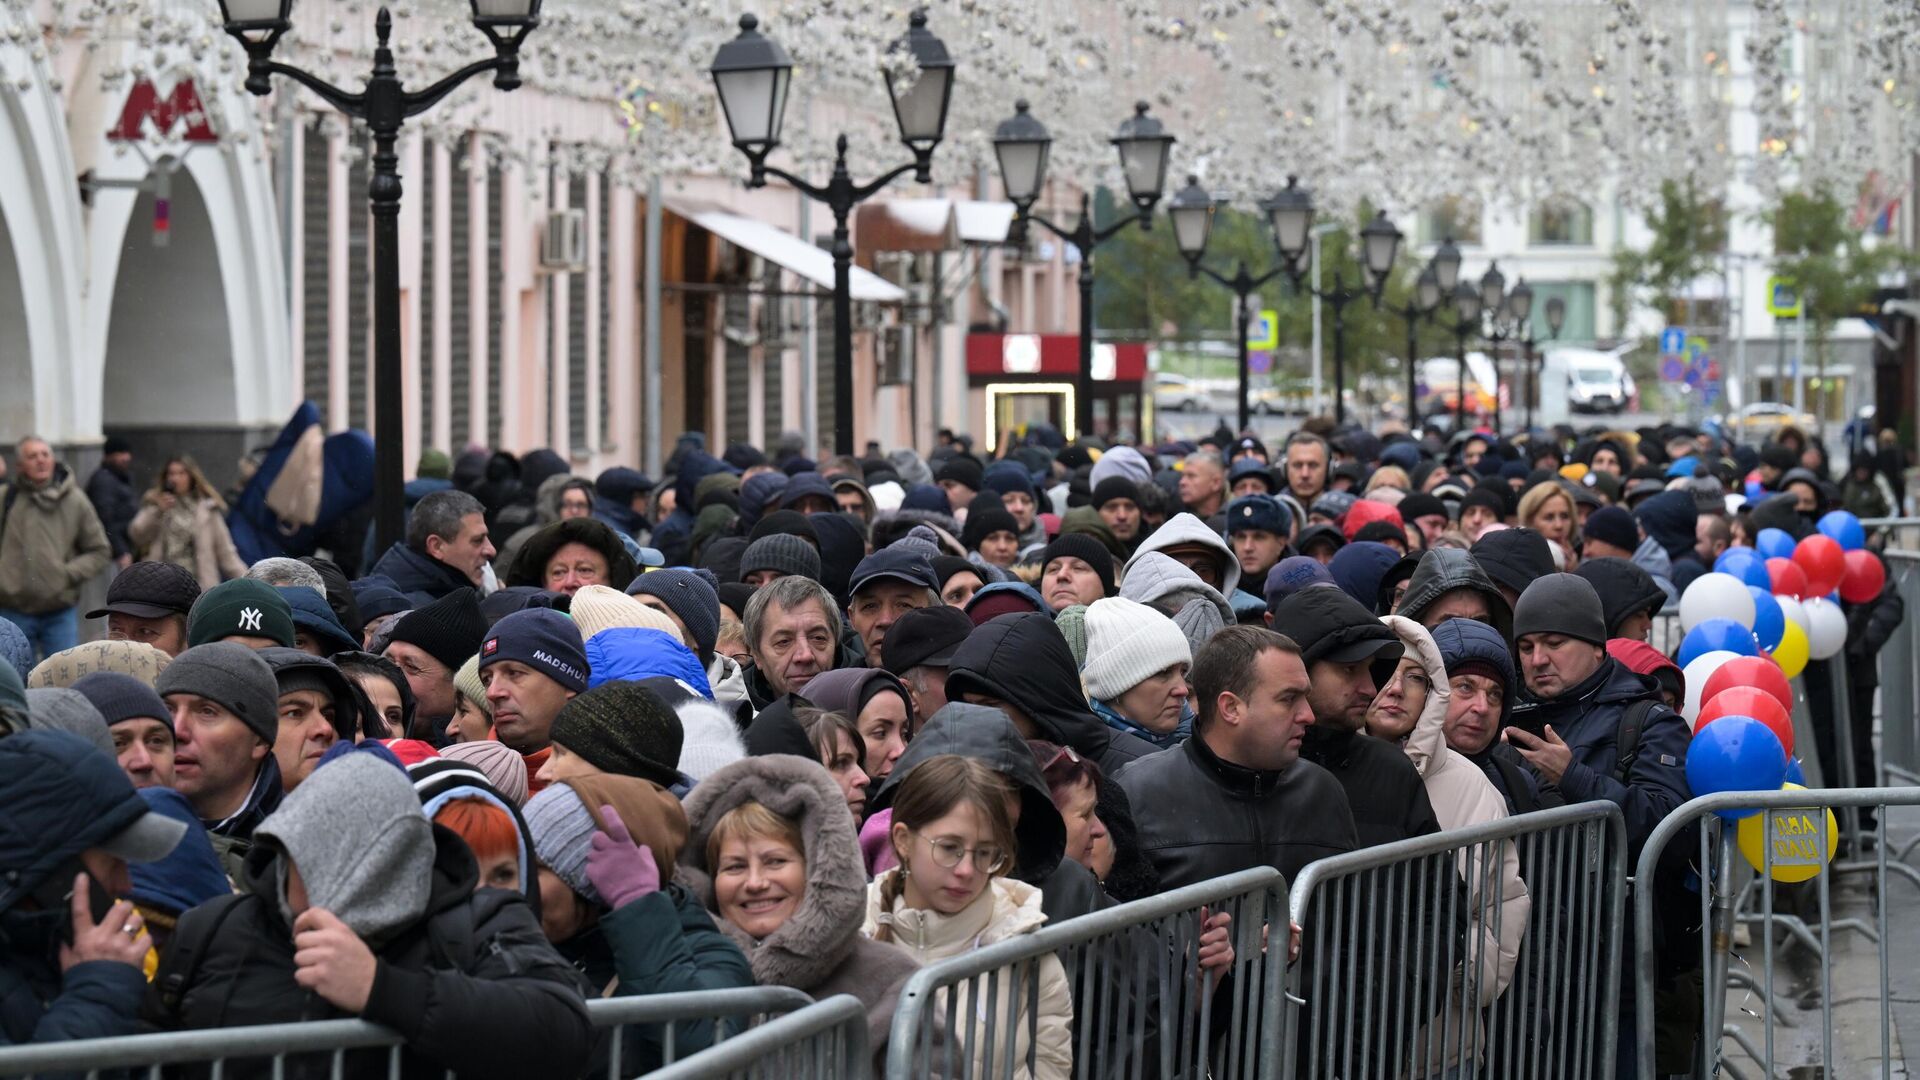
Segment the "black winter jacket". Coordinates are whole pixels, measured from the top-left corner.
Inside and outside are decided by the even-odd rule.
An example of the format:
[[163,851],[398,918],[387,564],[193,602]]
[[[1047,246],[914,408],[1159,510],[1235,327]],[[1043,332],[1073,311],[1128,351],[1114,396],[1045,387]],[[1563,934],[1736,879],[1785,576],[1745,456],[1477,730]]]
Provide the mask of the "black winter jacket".
[[1112,729],[1093,714],[1082,691],[1077,666],[1062,634],[1050,617],[1035,613],[1000,615],[975,630],[954,654],[945,688],[949,701],[961,701],[966,693],[995,697],[1019,709],[1034,724],[1034,737],[1067,746],[1098,764],[1103,772],[1112,777],[1130,762],[1154,754],[1157,748],[1141,739]]
[[473,587],[473,583],[457,569],[410,547],[403,542],[396,542],[375,563],[368,576],[385,577],[394,582],[394,587],[405,595],[416,608],[425,606],[457,589]]
[[132,553],[129,532],[129,526],[139,510],[140,498],[129,477],[109,466],[101,465],[89,479],[86,486],[86,494],[93,505],[109,541],[113,557],[118,558]]
[[[419,922],[374,947],[379,966],[362,1019],[390,1027],[407,1038],[401,1059],[403,1076],[437,1080],[449,1069],[465,1078],[574,1077],[586,1072],[595,1040],[572,969],[549,944],[521,894],[488,888],[475,891],[478,865],[458,835],[437,824],[433,829],[436,853],[426,914]],[[340,1018],[343,1012],[296,983],[292,935],[279,906],[282,852],[264,844],[250,851],[246,864],[251,893],[194,909],[184,915],[147,996],[144,1018],[161,1029],[197,1029]],[[387,1078],[387,1050],[347,1054],[345,1076]],[[328,1054],[291,1058],[287,1076],[330,1076]],[[268,1076],[268,1061],[230,1062],[227,1075]],[[179,945],[202,935],[207,943],[196,964]],[[162,990],[178,988],[177,1004],[169,1009]]]
[[1848,624],[1845,652],[1850,686],[1856,690],[1878,686],[1880,682],[1878,656],[1905,617],[1905,603],[1890,573],[1879,594],[1873,600],[1858,604],[1842,602]]
[[1328,770],[1344,788],[1361,847],[1369,847],[1441,831],[1418,769],[1398,745],[1359,733],[1315,725],[1307,729],[1301,748],[1301,758]]

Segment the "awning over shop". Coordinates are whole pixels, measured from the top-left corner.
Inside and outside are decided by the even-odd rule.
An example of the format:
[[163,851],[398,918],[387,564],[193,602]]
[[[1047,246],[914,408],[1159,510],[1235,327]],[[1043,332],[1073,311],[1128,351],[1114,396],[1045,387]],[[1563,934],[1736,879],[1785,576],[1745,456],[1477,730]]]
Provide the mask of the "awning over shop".
[[955,250],[966,244],[1004,244],[1015,212],[1012,203],[939,199],[890,199],[863,204],[857,211],[856,232],[859,247],[865,251],[938,252]]
[[[667,199],[664,204],[669,211],[739,247],[777,264],[824,289],[831,290],[834,282],[833,258],[829,252],[772,225],[695,200]],[[906,299],[906,291],[857,265],[851,268],[851,296],[856,301],[899,303]]]

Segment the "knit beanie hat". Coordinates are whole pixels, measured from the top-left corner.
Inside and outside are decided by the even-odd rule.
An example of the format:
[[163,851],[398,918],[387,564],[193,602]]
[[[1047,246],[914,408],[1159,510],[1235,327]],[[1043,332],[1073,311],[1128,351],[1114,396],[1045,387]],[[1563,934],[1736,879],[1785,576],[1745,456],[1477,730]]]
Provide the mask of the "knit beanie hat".
[[1411,522],[1421,517],[1436,515],[1444,517],[1448,515],[1444,503],[1434,495],[1424,492],[1414,492],[1409,494],[1397,505],[1404,521]]
[[478,676],[479,658],[477,652],[467,658],[455,673],[453,680],[456,689],[460,695],[473,704],[484,714],[491,718],[491,705],[486,697],[485,686]]
[[637,576],[627,589],[628,596],[651,596],[664,603],[685,626],[697,656],[705,663],[710,661],[719,629],[719,597],[708,577],[698,572],[678,568],[656,570]]
[[552,725],[552,739],[603,772],[644,778],[666,786],[679,782],[678,766],[683,738],[680,722],[673,711],[635,681],[615,681],[602,684],[572,698],[560,710]]
[[1076,668],[1085,668],[1088,646],[1088,634],[1086,618],[1089,609],[1087,605],[1075,604],[1061,610],[1055,616],[1055,624],[1065,639],[1074,658]]
[[1122,597],[1109,597],[1096,601],[1086,611],[1086,661],[1081,671],[1088,695],[1109,703],[1149,677],[1176,663],[1192,663],[1192,655],[1188,640],[1174,621],[1146,606]]
[[1091,535],[1080,533],[1068,533],[1060,536],[1042,550],[1039,561],[1043,569],[1054,559],[1062,557],[1073,557],[1085,561],[1100,578],[1105,596],[1112,597],[1115,592],[1113,557],[1106,547]]
[[440,757],[472,765],[483,773],[493,788],[517,807],[526,802],[528,791],[528,779],[525,757],[494,739],[455,743],[440,750]]
[[1013,534],[1017,538],[1020,534],[1020,529],[1014,517],[1000,502],[997,496],[991,496],[990,504],[983,499],[977,499],[970,507],[961,538],[963,545],[970,551],[978,551],[981,542],[994,532],[1003,531]]
[[118,756],[108,726],[101,714],[83,694],[68,688],[36,688],[25,691],[33,730],[58,730],[78,735],[111,757]]
[[980,491],[984,485],[984,469],[977,459],[963,455],[957,455],[942,463],[934,472],[933,480],[936,484],[948,481],[957,482],[974,491]]
[[573,778],[550,785],[526,803],[523,812],[539,863],[552,871],[575,892],[598,906],[606,903],[585,873],[593,833],[602,828],[601,806],[612,804],[635,843],[646,845],[654,855],[662,883],[671,878],[673,866],[687,836],[687,822],[677,800],[659,785],[632,776],[605,775]]
[[115,672],[133,677],[150,688],[158,675],[172,660],[166,653],[147,643],[119,640],[101,640],[85,643],[49,656],[27,674],[25,681],[26,687],[71,687],[80,679],[92,673]]
[[1516,639],[1529,634],[1560,634],[1603,646],[1608,637],[1603,604],[1593,586],[1584,578],[1572,573],[1554,573],[1538,578],[1523,591],[1514,607],[1513,634]]
[[156,681],[154,689],[164,698],[174,693],[187,693],[211,700],[229,711],[271,746],[278,729],[278,682],[270,665],[253,650],[237,643],[221,641],[191,648],[177,656]]
[[1342,525],[1344,536],[1350,542],[1355,542],[1361,529],[1372,523],[1385,522],[1397,529],[1404,530],[1404,523],[1398,510],[1392,506],[1369,498],[1357,501],[1345,514]]
[[188,617],[188,645],[198,646],[236,635],[264,637],[285,648],[293,645],[295,632],[290,604],[275,587],[258,580],[242,578],[225,582],[203,593],[195,603]]
[[1140,494],[1138,486],[1132,479],[1118,474],[1106,477],[1093,487],[1091,497],[1091,505],[1097,510],[1113,500],[1122,499],[1138,503]]
[[1477,486],[1461,500],[1460,510],[1462,518],[1468,508],[1474,506],[1481,506],[1492,511],[1496,518],[1504,518],[1509,512],[1507,496],[1494,486]]
[[388,642],[404,642],[417,646],[450,669],[456,669],[477,653],[489,629],[475,590],[462,587],[401,617],[388,632]]
[[767,513],[752,529],[745,538],[751,543],[766,536],[780,534],[799,536],[818,549],[819,541],[817,532],[807,516],[792,510],[782,510]]
[[799,576],[819,581],[823,573],[820,555],[816,547],[799,536],[776,533],[761,537],[750,544],[743,555],[740,566],[741,581],[757,571],[772,571],[782,576]]
[[10,620],[0,619],[0,663],[5,663],[23,680],[35,665],[35,650],[22,631]]
[[984,585],[989,580],[986,575],[978,566],[966,559],[958,556],[943,555],[932,559],[933,570],[943,592],[946,584],[954,575],[965,572],[973,573],[979,575]]
[[1596,539],[1630,553],[1636,550],[1640,542],[1639,531],[1631,514],[1619,506],[1605,506],[1592,512],[1580,529],[1588,539]]
[[83,695],[94,707],[108,726],[132,719],[155,719],[172,728],[171,712],[151,684],[129,675],[116,672],[96,671],[73,682],[71,689]]
[[952,511],[951,504],[944,490],[930,483],[914,485],[906,490],[899,507],[902,511],[922,511],[945,515],[950,515]]
[[518,662],[548,677],[565,688],[577,693],[587,689],[589,668],[579,630],[567,616],[548,608],[528,608],[508,615],[495,624],[480,648],[480,669],[505,660]]
[[1032,475],[1018,462],[1002,461],[983,471],[982,479],[985,489],[994,491],[1003,496],[1019,492],[1035,498]]
[[585,586],[574,594],[570,608],[572,620],[583,642],[604,630],[620,627],[643,628],[662,631],[678,638],[679,630],[667,616],[641,603],[624,593],[602,585]]

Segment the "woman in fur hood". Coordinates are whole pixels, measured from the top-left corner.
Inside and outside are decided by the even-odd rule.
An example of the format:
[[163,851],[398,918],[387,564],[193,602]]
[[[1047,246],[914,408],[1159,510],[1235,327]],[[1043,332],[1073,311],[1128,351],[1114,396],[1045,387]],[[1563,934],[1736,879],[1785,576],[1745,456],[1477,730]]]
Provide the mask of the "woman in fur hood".
[[806,758],[778,754],[742,759],[715,772],[695,787],[684,803],[690,830],[680,869],[682,878],[749,959],[756,983],[797,988],[819,1000],[837,994],[852,994],[868,1008],[870,1044],[876,1062],[884,1061],[887,1040],[900,989],[919,965],[902,950],[864,937],[860,931],[867,904],[866,873],[843,791],[823,766]]

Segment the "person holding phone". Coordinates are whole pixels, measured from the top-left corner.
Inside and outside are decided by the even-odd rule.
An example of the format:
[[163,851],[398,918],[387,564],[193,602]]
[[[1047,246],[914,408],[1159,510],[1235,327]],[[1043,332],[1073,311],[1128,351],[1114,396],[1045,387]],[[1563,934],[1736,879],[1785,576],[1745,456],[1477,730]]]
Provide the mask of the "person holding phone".
[[153,862],[169,854],[187,832],[184,823],[152,811],[114,760],[81,737],[61,731],[39,729],[0,739],[0,834],[0,1046],[133,1034],[146,980],[141,966],[151,945],[142,920],[131,902],[115,899],[131,891],[127,862]]

